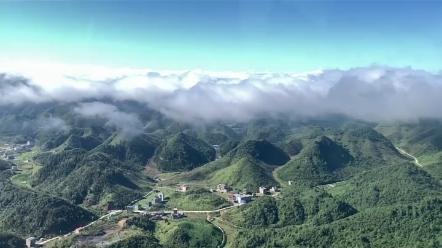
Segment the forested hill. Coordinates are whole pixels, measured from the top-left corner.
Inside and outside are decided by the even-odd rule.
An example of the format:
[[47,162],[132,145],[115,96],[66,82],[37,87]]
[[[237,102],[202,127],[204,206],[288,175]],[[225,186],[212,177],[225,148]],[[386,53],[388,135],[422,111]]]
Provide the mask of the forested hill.
[[21,187],[14,186],[8,181],[9,175],[3,175],[0,184],[0,189],[2,193],[0,196],[0,209],[3,209],[0,213],[0,230],[11,232],[22,237],[34,236],[39,237],[43,235],[59,235],[60,232],[65,233],[96,219],[96,215],[63,199],[40,193]]
[[[15,160],[0,159],[0,247],[21,247],[26,236],[49,237],[69,232],[103,215],[108,208],[123,209],[135,200],[140,199],[144,207],[151,198],[142,199],[145,194],[155,189],[166,192],[168,200],[152,209],[169,210],[177,206],[181,209],[214,209],[234,205],[227,200],[229,193],[211,192],[218,184],[226,184],[232,187],[231,193],[245,192],[254,193],[251,202],[219,213],[209,213],[213,224],[205,221],[206,215],[190,214],[188,218],[167,223],[124,215],[127,224],[120,231],[125,234],[107,247],[113,248],[140,247],[216,247],[223,239],[223,234],[213,223],[223,228],[227,236],[227,247],[440,247],[442,238],[439,216],[442,209],[442,178],[441,147],[438,142],[441,121],[422,121],[412,124],[382,124],[364,123],[348,118],[299,119],[286,117],[263,117],[240,123],[192,123],[178,122],[139,103],[108,101],[114,106],[112,115],[85,115],[78,112],[78,103],[61,104],[53,103],[15,106],[8,109],[0,108],[0,137],[2,152],[19,147],[27,147],[25,151],[14,154]],[[98,229],[88,234],[75,236],[53,245],[58,248],[70,247],[86,235],[97,237]],[[277,188],[273,193],[257,194],[260,187]],[[417,167],[411,156],[402,154],[402,149],[413,155],[425,166]],[[174,192],[182,184],[190,185],[188,192]],[[17,164],[20,169],[16,171],[9,170]]]

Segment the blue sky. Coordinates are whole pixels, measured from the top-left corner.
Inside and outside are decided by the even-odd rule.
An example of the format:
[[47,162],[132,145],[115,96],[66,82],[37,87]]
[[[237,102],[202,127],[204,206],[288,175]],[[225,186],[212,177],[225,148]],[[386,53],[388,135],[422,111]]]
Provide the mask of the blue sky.
[[367,66],[374,63],[395,66],[407,66],[439,72],[442,64],[442,3],[436,1],[225,1],[0,1],[0,62],[15,59],[39,60],[60,63],[93,64],[105,66],[147,68],[162,70],[227,70],[288,71],[299,72],[319,69],[336,68],[345,69],[358,66]]

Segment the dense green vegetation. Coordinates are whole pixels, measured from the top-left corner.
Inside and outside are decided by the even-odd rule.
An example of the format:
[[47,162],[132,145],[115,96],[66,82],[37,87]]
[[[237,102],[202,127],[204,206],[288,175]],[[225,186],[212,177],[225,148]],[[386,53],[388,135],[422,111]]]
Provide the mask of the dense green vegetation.
[[[380,166],[359,174],[343,184],[326,188],[329,193],[318,188],[310,190],[305,189],[309,186],[299,185],[285,189],[283,197],[277,200],[270,198],[260,200],[235,210],[230,211],[223,219],[229,220],[237,225],[244,227],[232,242],[232,247],[287,247],[291,245],[295,247],[440,247],[441,229],[439,217],[442,206],[441,189],[440,183],[423,170],[412,164],[401,164]],[[284,216],[287,221],[281,222],[280,216]],[[285,207],[280,207],[283,202]],[[257,215],[251,213],[262,213]]]
[[153,233],[155,230],[156,225],[154,221],[151,221],[149,217],[147,216],[135,216],[126,220],[126,224],[125,228],[133,228],[131,227],[139,228],[144,231],[146,232]]
[[309,185],[318,185],[336,182],[348,179],[352,176],[367,169],[388,163],[402,163],[408,160],[396,150],[389,140],[384,137],[368,126],[359,126],[352,129],[342,129],[334,130],[318,128],[311,128],[305,129],[300,133],[295,133],[292,137],[300,144],[304,143],[301,150],[295,159],[291,161],[278,172],[279,178],[286,181],[290,180],[302,182]]
[[[428,197],[442,197],[442,187],[440,183],[423,170],[410,163],[406,164],[384,166],[370,170],[353,178],[344,186],[345,190],[339,198],[345,199],[356,208],[361,209],[384,206],[389,206],[397,204],[409,204],[421,201]],[[337,185],[336,191],[339,187]]]
[[[57,153],[44,153],[35,157],[35,160],[43,165],[43,168],[38,171],[32,180],[31,185],[37,189],[46,192],[51,192],[67,199],[76,204],[94,205],[111,201],[118,207],[122,207],[134,199],[141,197],[146,189],[143,190],[137,183],[145,179],[137,173],[143,168],[138,168],[132,163],[130,158],[126,158],[128,151],[119,147],[115,147],[104,145],[89,152],[82,149],[75,149],[64,151]],[[104,150],[109,152],[107,153],[100,152]]]
[[169,139],[159,147],[155,156],[154,161],[160,171],[187,171],[200,166],[215,159],[216,152],[212,146],[203,141],[183,133],[179,133]]
[[210,210],[219,209],[225,207],[233,205],[222,197],[216,194],[210,192],[209,190],[200,188],[192,188],[185,192],[176,192],[169,196],[169,199],[165,206],[169,209],[177,208],[181,210]]
[[156,239],[151,235],[136,235],[138,236],[133,236],[123,240],[117,242],[106,247],[111,248],[130,248],[134,247],[147,248],[156,248],[165,247],[158,243],[158,240]]
[[9,161],[3,160],[4,159],[0,159],[0,171],[2,171],[7,170],[13,168],[11,167],[15,165],[15,164]]
[[334,198],[330,195],[320,190],[310,190],[306,188],[302,194],[297,194],[294,192],[287,193],[282,199],[276,199],[270,196],[258,198],[253,202],[237,209],[233,209],[224,215],[223,219],[227,220],[235,225],[247,228],[266,227],[279,227],[291,225],[312,224],[323,224],[332,222],[356,214],[357,210],[347,203]]
[[421,120],[416,123],[409,123],[398,125],[379,125],[375,128],[399,147],[419,158],[420,164],[427,165],[442,162],[442,122],[439,120],[430,120]]
[[159,227],[156,233],[156,237],[161,241],[159,242],[167,247],[181,247],[186,248],[209,247],[217,247],[221,242],[222,238],[222,234],[219,229],[218,229],[211,224],[204,220],[193,219],[195,220],[181,220],[176,222],[172,222],[170,225]]
[[[413,124],[387,125],[364,123],[341,116],[329,116],[321,119],[259,118],[246,123],[212,123],[208,124],[176,122],[142,104],[128,101],[114,102],[108,101],[121,111],[137,114],[141,129],[129,132],[116,121],[100,117],[85,117],[72,110],[77,105],[53,103],[18,105],[0,109],[0,139],[6,143],[14,142],[22,144],[29,140],[36,141],[37,147],[32,162],[39,166],[26,176],[30,188],[13,186],[10,182],[12,162],[0,160],[0,232],[8,231],[15,234],[0,234],[0,247],[22,247],[26,236],[52,236],[68,232],[99,217],[83,207],[99,212],[106,205],[121,209],[153,188],[156,182],[152,179],[159,172],[182,172],[157,184],[192,184],[188,192],[170,194],[163,209],[177,208],[181,210],[212,210],[232,205],[219,193],[212,193],[202,186],[213,187],[220,183],[225,183],[233,187],[234,191],[245,189],[256,193],[260,186],[280,186],[282,191],[274,196],[255,197],[252,202],[216,215],[226,229],[229,247],[442,247],[442,225],[440,221],[442,206],[442,123],[438,120],[421,120]],[[200,216],[171,221],[152,222],[147,216],[129,216],[123,229],[125,234],[106,247],[115,248],[138,247],[217,247],[224,238],[220,230]],[[92,227],[88,232],[53,243],[57,247],[71,247],[79,237],[98,235]],[[418,158],[424,167],[417,167],[410,158],[401,154],[395,146],[403,149]],[[93,243],[82,247],[96,247]],[[230,233],[229,228],[237,230]]]
[[428,199],[414,204],[385,207],[370,209],[347,218],[321,225],[313,225],[291,226],[280,228],[268,228],[240,231],[233,241],[231,247],[331,247],[435,247],[440,247],[441,229],[440,217],[441,219],[442,199]]
[[23,248],[25,245],[25,241],[22,239],[12,234],[8,233],[0,233],[0,247],[5,248]]
[[250,140],[241,144],[220,159],[203,166],[181,176],[176,180],[203,180],[208,181],[214,185],[222,183],[226,183],[236,189],[249,189],[255,191],[261,186],[274,186],[278,184],[271,174],[275,167],[285,164],[290,158],[284,151],[265,140]]
[[39,237],[43,235],[56,235],[68,232],[76,228],[97,218],[94,214],[71,203],[65,200],[29,190],[21,187],[16,187],[3,178],[0,184],[0,190],[3,194],[0,194],[0,230],[7,230],[23,237],[30,236]]

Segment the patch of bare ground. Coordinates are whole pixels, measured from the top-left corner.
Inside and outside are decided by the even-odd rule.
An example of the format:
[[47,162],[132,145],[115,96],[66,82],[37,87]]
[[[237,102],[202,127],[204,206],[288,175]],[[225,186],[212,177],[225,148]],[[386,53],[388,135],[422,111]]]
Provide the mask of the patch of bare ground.
[[118,241],[125,235],[123,228],[125,225],[127,219],[122,219],[116,224],[108,225],[103,232],[97,235],[91,235],[79,236],[75,239],[75,243],[78,245],[93,244],[99,246],[109,245]]
[[145,168],[145,174],[150,177],[153,178],[157,177],[157,176],[159,172],[156,165],[153,161],[152,158],[147,164]]
[[123,219],[119,221],[118,224],[119,227],[122,228],[125,226],[126,222],[127,219]]

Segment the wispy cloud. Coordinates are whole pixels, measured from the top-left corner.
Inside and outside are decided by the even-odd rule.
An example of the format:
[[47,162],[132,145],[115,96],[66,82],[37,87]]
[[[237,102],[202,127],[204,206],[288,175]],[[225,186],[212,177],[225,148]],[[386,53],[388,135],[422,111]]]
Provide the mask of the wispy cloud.
[[[218,120],[247,120],[259,114],[290,114],[312,117],[329,113],[344,114],[349,116],[373,121],[410,120],[426,117],[442,117],[442,108],[437,107],[442,103],[442,76],[409,68],[393,68],[385,66],[374,66],[366,68],[356,68],[345,71],[341,70],[328,70],[302,74],[284,73],[266,73],[186,71],[177,72],[128,69],[112,69],[89,66],[72,67],[56,65],[43,65],[9,64],[0,66],[0,72],[4,71],[4,76],[0,77],[0,103],[5,104],[28,102],[36,103],[50,101],[77,102],[91,98],[99,99],[110,98],[114,100],[132,100],[148,104],[148,106],[176,119],[213,121]],[[94,102],[92,105],[79,105],[77,112],[88,115],[100,115],[117,124],[121,116],[126,121],[130,119],[137,126],[134,115],[121,112],[110,106]],[[15,81],[25,79],[23,84]]]
[[59,131],[66,130],[69,128],[66,124],[65,121],[59,118],[51,116],[48,116],[50,117],[40,119],[37,123],[40,129],[47,131],[53,131],[57,132]]
[[143,126],[141,122],[138,118],[136,114],[128,113],[120,111],[113,105],[100,102],[90,102],[86,103],[80,103],[79,106],[75,107],[74,110],[76,113],[86,117],[98,117],[103,118],[108,120],[119,129],[119,130],[128,135],[135,135],[140,134],[143,130]]

